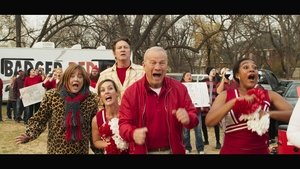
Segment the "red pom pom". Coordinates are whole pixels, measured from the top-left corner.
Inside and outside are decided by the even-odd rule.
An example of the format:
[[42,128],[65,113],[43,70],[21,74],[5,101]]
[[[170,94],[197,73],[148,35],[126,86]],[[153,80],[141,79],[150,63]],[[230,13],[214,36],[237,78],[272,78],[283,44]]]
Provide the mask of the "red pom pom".
[[111,128],[110,130],[110,125],[106,123],[104,124],[100,127],[99,128],[99,133],[102,139],[104,140],[109,139],[110,144],[105,148],[106,154],[119,154],[122,152],[117,148],[117,144],[116,146],[115,142],[112,137],[113,135]]
[[107,146],[106,149],[105,148],[107,154],[119,154],[120,152],[120,151],[117,147],[113,139],[111,137],[110,141],[110,145]]
[[248,90],[247,94],[250,95],[254,94],[256,96],[253,102],[252,103],[248,102],[245,99],[239,100],[238,99],[232,109],[237,115],[239,117],[243,114],[251,114],[255,112],[263,102],[264,101],[266,97],[264,91],[261,89],[257,88],[253,88],[253,89]]
[[110,128],[110,125],[109,125],[106,123],[100,127],[99,128],[99,132],[100,136],[104,138],[107,137],[111,137],[112,136],[112,132]]

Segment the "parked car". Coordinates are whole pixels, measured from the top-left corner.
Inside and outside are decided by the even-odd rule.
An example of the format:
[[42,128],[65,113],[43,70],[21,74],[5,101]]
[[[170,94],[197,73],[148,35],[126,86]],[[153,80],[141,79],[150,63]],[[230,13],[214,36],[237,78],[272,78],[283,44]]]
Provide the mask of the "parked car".
[[271,71],[266,69],[259,69],[259,79],[258,83],[264,88],[270,90],[272,90],[282,95],[282,94],[285,90],[285,87],[281,85],[278,79],[275,74]]
[[[205,78],[209,77],[208,76],[207,74],[192,74],[193,83],[194,82],[199,82]],[[166,75],[171,77],[179,81],[181,81],[183,73],[167,73]]]
[[179,81],[181,81],[183,73],[167,73],[166,75],[175,79]]
[[295,80],[291,80],[281,79],[279,83],[281,86],[287,87],[290,83],[294,81]]
[[297,91],[297,87],[300,87],[300,80],[295,80],[291,82],[290,83],[287,87],[285,91],[282,95],[286,101],[293,105],[294,108],[297,102],[299,97]]
[[290,83],[294,81],[294,80],[280,79],[279,84],[284,91],[285,91],[287,87]]

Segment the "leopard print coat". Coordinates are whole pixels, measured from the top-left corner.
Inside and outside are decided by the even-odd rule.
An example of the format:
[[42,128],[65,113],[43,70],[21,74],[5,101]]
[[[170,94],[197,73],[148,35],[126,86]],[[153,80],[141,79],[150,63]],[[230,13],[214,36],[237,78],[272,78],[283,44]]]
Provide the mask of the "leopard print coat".
[[32,138],[28,141],[31,141],[35,139],[45,130],[48,124],[48,133],[47,150],[48,154],[89,154],[89,144],[91,136],[91,120],[98,110],[98,106],[96,98],[96,94],[92,93],[82,102],[80,106],[80,110],[82,114],[82,125],[81,123],[83,137],[82,141],[78,142],[67,142],[65,139],[65,129],[63,125],[64,121],[64,116],[65,112],[64,105],[64,100],[60,96],[59,92],[54,89],[46,91],[45,95],[41,103],[39,110],[28,120],[28,124],[26,127],[26,134]]

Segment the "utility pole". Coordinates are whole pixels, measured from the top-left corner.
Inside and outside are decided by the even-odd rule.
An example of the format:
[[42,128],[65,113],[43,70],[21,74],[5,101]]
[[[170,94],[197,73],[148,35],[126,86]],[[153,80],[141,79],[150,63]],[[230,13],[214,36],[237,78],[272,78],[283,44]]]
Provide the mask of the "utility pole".
[[16,27],[16,47],[21,47],[21,24],[22,20],[21,15],[15,15]]

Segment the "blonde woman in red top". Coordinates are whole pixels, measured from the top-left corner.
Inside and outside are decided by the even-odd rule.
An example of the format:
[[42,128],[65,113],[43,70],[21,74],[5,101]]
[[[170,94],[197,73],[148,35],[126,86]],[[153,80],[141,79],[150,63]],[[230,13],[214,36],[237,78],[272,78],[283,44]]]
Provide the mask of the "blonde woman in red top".
[[104,107],[93,117],[92,124],[92,140],[94,147],[100,149],[104,150],[104,154],[128,154],[128,143],[126,142],[120,137],[118,124],[119,118],[119,110],[118,97],[120,97],[120,92],[116,84],[113,80],[109,79],[105,79],[98,84],[97,93],[100,98],[100,104]]
[[62,68],[58,68],[54,69],[53,73],[49,73],[43,82],[43,85],[46,89],[47,90],[54,88],[56,88],[56,87],[62,76],[63,71]]

